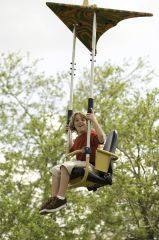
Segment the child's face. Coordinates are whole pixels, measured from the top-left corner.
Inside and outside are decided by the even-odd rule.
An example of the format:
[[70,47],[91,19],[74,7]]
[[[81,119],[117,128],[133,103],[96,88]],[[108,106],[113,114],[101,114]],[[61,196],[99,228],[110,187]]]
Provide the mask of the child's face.
[[87,124],[86,120],[82,115],[78,114],[76,114],[75,117],[74,122],[74,126],[77,131],[78,134],[81,134],[87,131]]

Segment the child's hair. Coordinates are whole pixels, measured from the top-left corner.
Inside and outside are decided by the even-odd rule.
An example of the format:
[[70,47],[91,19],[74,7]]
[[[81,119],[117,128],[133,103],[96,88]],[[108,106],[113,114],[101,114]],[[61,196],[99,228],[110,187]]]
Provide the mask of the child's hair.
[[76,112],[72,115],[69,125],[71,131],[76,131],[74,124],[74,122],[76,115],[79,115],[77,114],[81,115],[81,117],[85,119],[87,121],[86,115],[82,112]]

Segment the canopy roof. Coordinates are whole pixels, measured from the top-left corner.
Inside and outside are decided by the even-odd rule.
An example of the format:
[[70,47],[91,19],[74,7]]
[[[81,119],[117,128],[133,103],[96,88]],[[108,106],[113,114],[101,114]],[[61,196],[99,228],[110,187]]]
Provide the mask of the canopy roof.
[[92,49],[92,34],[93,22],[93,18],[94,10],[96,13],[97,24],[96,43],[98,41],[102,34],[111,28],[117,25],[117,23],[125,19],[133,18],[138,17],[145,17],[152,16],[154,15],[150,13],[140,12],[127,11],[123,10],[109,9],[99,8],[88,6],[66,4],[47,2],[46,4],[60,19],[73,33],[74,24],[77,24],[76,33],[77,38],[91,51]]

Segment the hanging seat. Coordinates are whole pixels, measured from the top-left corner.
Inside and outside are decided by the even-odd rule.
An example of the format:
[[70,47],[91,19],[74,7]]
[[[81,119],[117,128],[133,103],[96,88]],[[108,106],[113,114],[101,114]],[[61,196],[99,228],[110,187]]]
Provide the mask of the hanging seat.
[[98,188],[105,185],[111,185],[112,183],[113,166],[113,162],[119,158],[115,155],[115,151],[117,146],[117,141],[118,135],[116,130],[112,130],[108,135],[105,143],[103,149],[97,149],[96,154],[95,167],[95,171],[90,173],[89,168],[89,160],[86,160],[86,166],[85,168],[81,167],[75,167],[72,171],[70,178],[70,182],[69,186],[70,188],[81,187],[87,187],[88,190],[92,190],[94,191]]

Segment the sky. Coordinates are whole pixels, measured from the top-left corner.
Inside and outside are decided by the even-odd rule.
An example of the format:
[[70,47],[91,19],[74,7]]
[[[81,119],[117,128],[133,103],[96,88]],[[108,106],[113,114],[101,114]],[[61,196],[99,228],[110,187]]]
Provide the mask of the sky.
[[[54,14],[46,5],[46,1],[42,0],[0,0],[0,52],[6,53],[9,52],[20,52],[23,54],[29,53],[32,59],[41,59],[39,66],[40,71],[44,71],[48,75],[53,75],[60,71],[67,71],[70,69],[70,65],[72,54],[72,33]],[[96,64],[100,65],[109,60],[115,64],[121,64],[124,59],[131,59],[135,61],[140,57],[147,57],[147,58],[152,66],[158,69],[159,39],[159,0],[89,0],[89,4],[96,4],[100,7],[107,8],[126,10],[153,13],[153,17],[134,18],[122,21],[115,27],[107,31],[99,40],[97,46],[97,51]],[[76,46],[76,74],[79,75],[84,67],[91,68],[90,53],[84,45],[77,39]],[[57,0],[51,2],[74,4],[82,4],[83,0]]]
[[[37,59],[41,59],[41,60],[38,66],[40,71],[44,71],[48,75],[54,75],[58,72],[67,71],[70,69],[70,65],[72,54],[72,33],[53,13],[46,5],[46,1],[42,0],[0,0],[0,53],[19,52],[25,56],[28,52],[33,60]],[[97,51],[96,64],[100,65],[109,60],[115,64],[122,64],[123,59],[131,59],[135,61],[140,57],[147,58],[152,66],[159,72],[158,60],[159,50],[159,0],[89,0],[89,4],[96,4],[100,7],[107,8],[126,10],[153,13],[153,17],[135,18],[122,21],[115,27],[106,32],[99,40],[97,46]],[[80,75],[83,68],[87,67],[88,69],[91,67],[90,54],[86,47],[77,39],[76,48],[76,76]],[[83,0],[57,0],[51,2],[74,4],[82,4]],[[158,86],[158,81],[156,80],[154,85]]]

